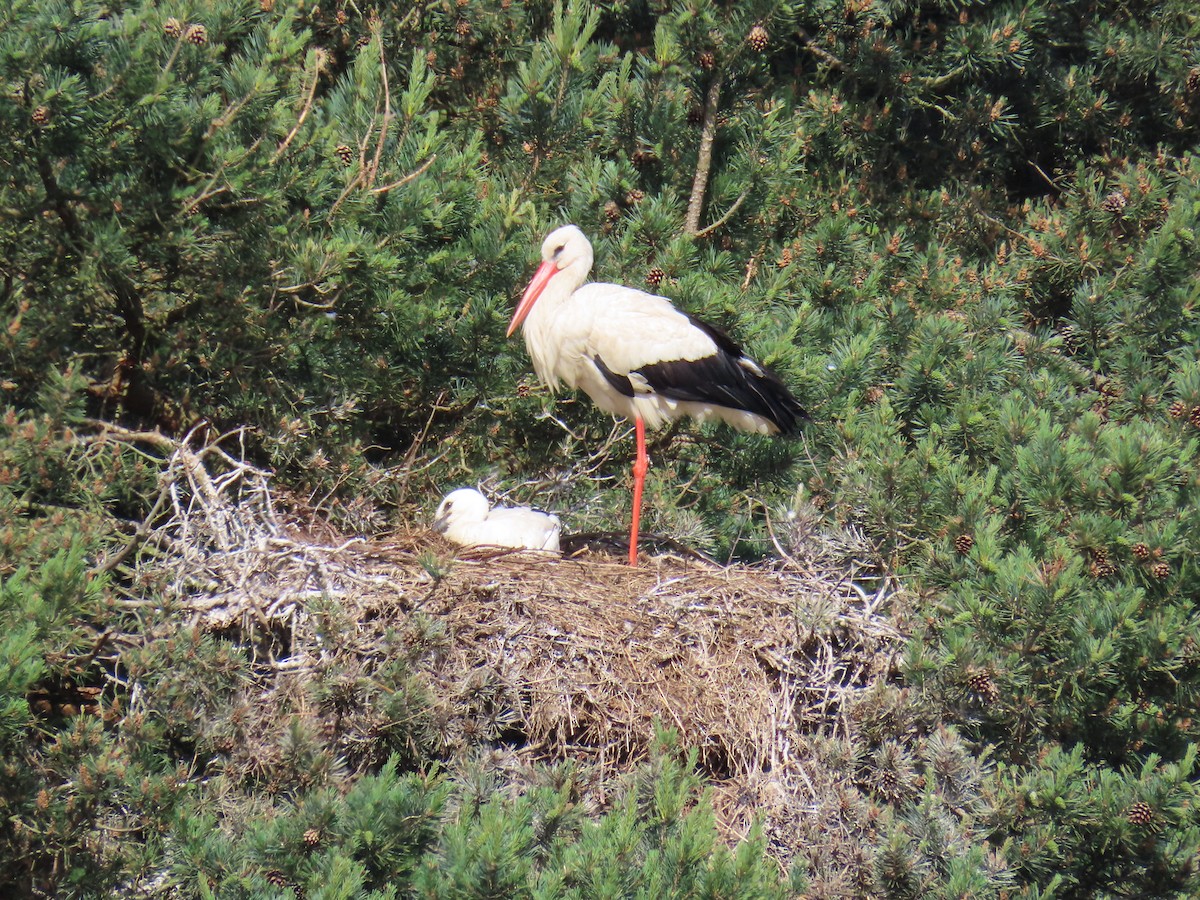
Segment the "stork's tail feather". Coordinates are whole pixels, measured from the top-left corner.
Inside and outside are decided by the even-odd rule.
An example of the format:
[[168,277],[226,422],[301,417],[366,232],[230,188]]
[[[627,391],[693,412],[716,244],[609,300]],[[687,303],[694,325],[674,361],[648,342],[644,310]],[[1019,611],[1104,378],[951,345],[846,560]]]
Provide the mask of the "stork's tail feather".
[[641,367],[637,372],[657,393],[676,400],[718,405],[732,410],[747,412],[770,422],[784,435],[797,434],[800,422],[809,418],[808,414],[778,376],[743,353],[740,347],[721,331],[688,314],[688,320],[712,339],[717,349],[716,354],[695,360],[668,361]]
[[801,422],[809,419],[808,413],[775,374],[760,367],[761,375],[750,378],[750,387],[758,396],[761,402],[761,407],[767,411],[760,414],[772,421],[783,435],[793,435],[798,433]]

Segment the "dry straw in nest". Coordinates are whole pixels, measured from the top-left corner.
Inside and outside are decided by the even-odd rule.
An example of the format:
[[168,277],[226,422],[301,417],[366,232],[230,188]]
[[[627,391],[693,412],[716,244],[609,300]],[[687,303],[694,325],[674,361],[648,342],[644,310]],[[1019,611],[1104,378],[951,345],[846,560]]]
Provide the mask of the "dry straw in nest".
[[[365,666],[385,651],[396,630],[418,615],[441,623],[446,646],[421,664],[442,709],[443,745],[449,753],[498,739],[529,761],[573,758],[594,764],[600,782],[644,760],[658,723],[678,730],[683,744],[697,749],[724,824],[731,834],[744,834],[753,813],[775,818],[777,828],[795,831],[803,810],[823,807],[831,780],[814,757],[811,741],[852,737],[854,699],[889,679],[901,636],[883,615],[895,595],[885,578],[874,581],[839,566],[801,572],[794,567],[722,567],[672,556],[657,557],[636,571],[607,557],[560,558],[534,553],[459,554],[434,535],[415,530],[390,541],[315,539],[289,527],[275,509],[267,475],[215,446],[193,449],[171,442],[155,518],[138,531],[138,576],[166,585],[186,624],[243,635],[257,656],[264,706],[270,710],[272,690],[296,690],[295,680],[333,664]],[[317,625],[311,606],[338,604],[351,631],[333,636]],[[126,564],[127,550],[112,562]]]

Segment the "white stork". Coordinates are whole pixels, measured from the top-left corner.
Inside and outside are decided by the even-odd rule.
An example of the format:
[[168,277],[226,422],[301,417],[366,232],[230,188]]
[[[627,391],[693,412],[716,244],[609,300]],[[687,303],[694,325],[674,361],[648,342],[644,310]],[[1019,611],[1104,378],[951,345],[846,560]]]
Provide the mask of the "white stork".
[[466,546],[486,546],[559,552],[560,521],[557,517],[525,507],[490,507],[489,501],[478,491],[469,487],[452,491],[444,498],[436,511],[433,528],[454,543]]
[[506,333],[510,335],[521,325],[537,376],[553,390],[563,383],[584,391],[601,409],[635,422],[637,454],[633,469],[633,503],[629,556],[630,566],[636,566],[641,499],[648,460],[645,444],[645,427],[655,428],[678,417],[717,418],[742,431],[793,434],[807,414],[777,376],[750,358],[725,334],[675,308],[667,299],[624,286],[604,283],[585,284],[593,263],[592,245],[578,227],[569,224],[552,231],[542,243],[542,262],[519,302]]

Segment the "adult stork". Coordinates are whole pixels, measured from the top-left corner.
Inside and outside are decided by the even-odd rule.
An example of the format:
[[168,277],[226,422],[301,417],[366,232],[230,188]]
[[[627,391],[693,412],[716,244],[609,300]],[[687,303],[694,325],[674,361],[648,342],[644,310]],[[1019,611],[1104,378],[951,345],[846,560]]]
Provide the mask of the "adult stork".
[[716,418],[742,431],[793,434],[807,414],[776,375],[749,357],[724,333],[675,308],[666,298],[616,284],[585,283],[594,261],[592,246],[578,226],[566,225],[551,232],[542,243],[542,261],[516,308],[506,334],[511,335],[521,325],[537,376],[554,391],[562,383],[585,392],[602,410],[634,421],[636,436],[629,565],[636,566],[642,492],[648,464],[644,430],[687,415],[699,420]]

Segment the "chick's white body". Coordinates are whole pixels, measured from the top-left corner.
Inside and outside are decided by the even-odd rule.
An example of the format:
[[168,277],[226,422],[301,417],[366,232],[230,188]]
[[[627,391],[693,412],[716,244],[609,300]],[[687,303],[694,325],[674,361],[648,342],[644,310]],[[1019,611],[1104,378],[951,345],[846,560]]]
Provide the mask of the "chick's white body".
[[464,546],[486,546],[559,552],[560,520],[555,516],[525,507],[491,507],[486,498],[477,490],[465,488],[453,491],[444,498],[436,512],[433,527],[451,541]]

